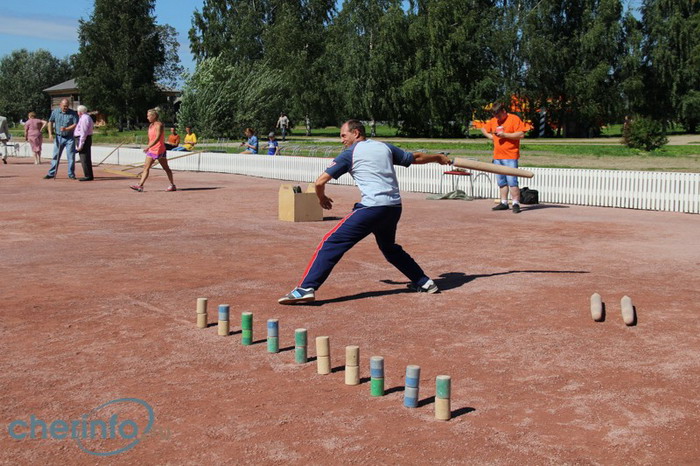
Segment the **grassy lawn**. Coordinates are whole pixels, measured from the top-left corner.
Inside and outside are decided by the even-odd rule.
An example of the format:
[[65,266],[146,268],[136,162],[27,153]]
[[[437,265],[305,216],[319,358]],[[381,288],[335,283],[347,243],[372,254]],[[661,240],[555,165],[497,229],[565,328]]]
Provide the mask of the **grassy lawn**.
[[[700,172],[700,145],[668,145],[659,150],[649,153],[629,148],[618,143],[620,124],[606,129],[610,138],[610,143],[590,142],[583,140],[557,142],[557,139],[524,139],[522,145],[521,167],[579,168],[629,170]],[[480,136],[479,130],[471,130],[469,139],[417,139],[396,137],[396,129],[388,126],[377,125],[377,139],[386,140],[407,150],[424,150],[430,152],[445,151],[456,157],[466,157],[489,162],[492,154],[492,145]],[[303,129],[294,132],[282,146],[284,155],[333,157],[342,150],[339,139],[339,128],[328,127],[320,129],[313,129],[311,137],[301,136]],[[145,145],[147,141],[146,130],[121,132],[99,128],[93,138],[95,144],[108,144]],[[200,139],[199,147],[230,153],[241,152],[240,140]],[[15,141],[23,142],[23,128],[13,128],[11,132]],[[266,139],[261,137],[260,149],[263,154]],[[332,138],[332,140],[318,140],[318,138]]]

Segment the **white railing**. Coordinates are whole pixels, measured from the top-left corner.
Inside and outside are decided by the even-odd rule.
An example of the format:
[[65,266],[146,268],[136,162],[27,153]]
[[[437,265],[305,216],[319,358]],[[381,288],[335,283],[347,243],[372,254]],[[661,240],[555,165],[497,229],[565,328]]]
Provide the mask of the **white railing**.
[[[531,179],[522,179],[520,184],[539,191],[540,202],[667,211],[690,213],[700,213],[700,173],[653,172],[581,169],[527,168],[536,175]],[[177,170],[228,173],[299,182],[312,182],[328,165],[331,159],[323,158],[213,153],[203,153],[170,161],[170,166]],[[430,193],[439,193],[445,167],[433,164],[396,168],[401,190]],[[498,198],[498,189],[495,183],[495,175],[474,171],[472,178],[475,198]],[[144,154],[140,148],[120,147],[103,163],[121,165],[144,162]],[[93,164],[100,161],[114,148],[101,146],[93,146]],[[333,184],[349,185],[354,184],[350,175],[344,175]],[[44,157],[50,157],[54,146],[50,144],[43,144]],[[459,179],[459,187],[469,193],[466,176]],[[453,180],[445,176],[443,192],[450,189]],[[26,143],[20,151],[20,156],[32,156]],[[171,158],[185,153],[170,152]]]

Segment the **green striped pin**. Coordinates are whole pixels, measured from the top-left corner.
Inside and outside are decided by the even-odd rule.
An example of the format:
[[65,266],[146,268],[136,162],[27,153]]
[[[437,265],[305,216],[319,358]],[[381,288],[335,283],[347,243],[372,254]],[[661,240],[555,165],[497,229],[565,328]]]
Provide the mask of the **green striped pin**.
[[252,345],[253,339],[253,316],[252,312],[243,312],[241,316],[242,321],[241,325],[242,331],[242,345],[248,346]]
[[307,351],[307,330],[303,328],[295,329],[295,362],[298,364],[304,364],[308,362]]

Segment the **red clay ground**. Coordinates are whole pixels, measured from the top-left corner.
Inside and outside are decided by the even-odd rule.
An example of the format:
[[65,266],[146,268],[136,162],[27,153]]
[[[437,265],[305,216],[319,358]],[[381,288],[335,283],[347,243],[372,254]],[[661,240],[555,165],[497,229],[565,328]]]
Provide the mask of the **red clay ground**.
[[[176,173],[177,193],[164,192],[167,182],[161,172],[148,181],[144,194],[128,190],[129,181],[96,169],[95,183],[68,181],[62,164],[59,180],[41,180],[49,166],[11,158],[10,165],[0,167],[0,289],[3,306],[0,328],[0,462],[7,464],[264,464],[424,464],[428,462],[510,464],[688,464],[700,462],[700,330],[698,322],[700,295],[700,217],[683,214],[555,205],[532,206],[518,215],[491,211],[492,201],[428,201],[423,194],[406,193],[398,239],[444,291],[430,296],[406,292],[404,277],[385,263],[372,240],[367,239],[346,255],[317,296],[321,300],[314,306],[282,307],[275,300],[294,286],[319,240],[336,221],[291,224],[277,221],[277,181],[218,174]],[[98,406],[119,398],[139,398],[152,406],[158,433],[125,452],[105,459],[85,453],[74,439],[12,439],[7,428],[15,420],[77,420]],[[316,374],[315,364],[294,365],[293,330],[299,327],[309,328],[309,356],[315,356],[314,336],[330,335],[333,367],[342,367],[345,345],[360,345],[363,377],[368,377],[369,356],[385,356],[387,396],[370,398],[369,383],[346,387],[342,369],[324,377]],[[202,295],[209,298],[209,322],[215,322],[218,303],[232,304],[233,332],[239,331],[240,311],[254,311],[254,346],[241,347],[239,334],[219,338],[215,326],[201,331],[195,327],[195,300]],[[434,421],[434,379],[439,373],[453,376],[452,421]],[[421,365],[421,408],[403,408],[401,390],[406,364]],[[343,216],[358,198],[356,188],[331,186],[328,191],[337,203],[329,215]],[[264,341],[267,318],[280,318],[281,354],[267,355]],[[620,316],[620,297],[631,295],[638,314],[638,326],[626,328]],[[596,323],[590,319],[589,297],[599,291],[607,307],[606,322]],[[124,440],[86,440],[86,448],[103,453],[128,444]],[[145,419],[144,410],[123,404],[118,419]]]

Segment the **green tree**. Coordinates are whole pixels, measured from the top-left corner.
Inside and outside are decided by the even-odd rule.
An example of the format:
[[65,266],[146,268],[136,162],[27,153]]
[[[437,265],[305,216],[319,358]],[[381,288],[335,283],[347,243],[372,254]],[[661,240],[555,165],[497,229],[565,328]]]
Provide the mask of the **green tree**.
[[546,106],[550,116],[565,128],[566,135],[576,137],[596,135],[601,125],[616,118],[621,104],[619,85],[620,61],[623,50],[622,5],[620,0],[542,0],[536,4],[525,17],[523,23],[523,58],[526,69],[524,87],[533,107]]
[[648,113],[656,119],[669,121],[678,119],[688,131],[694,132],[700,122],[698,95],[700,91],[700,3],[696,0],[644,0],[642,7],[642,22],[645,35],[646,79],[646,88],[650,90]]
[[31,53],[25,49],[16,50],[0,59],[0,114],[7,117],[11,122],[26,118],[29,111],[33,111],[40,117],[47,118],[51,110],[51,100],[49,95],[43,92],[44,89],[65,81],[71,78],[72,70],[69,59],[58,59],[49,52],[41,49]]
[[267,22],[270,9],[267,0],[204,0],[201,12],[196,10],[193,15],[191,28],[189,32],[190,48],[197,62],[210,58],[223,56],[232,63],[241,63],[263,59],[264,51],[262,37],[264,27]]
[[272,0],[270,4],[269,20],[263,33],[264,50],[267,63],[284,74],[286,86],[285,90],[286,100],[284,108],[278,109],[287,111],[292,121],[300,121],[308,117],[313,121],[323,124],[333,120],[332,106],[327,90],[327,80],[329,76],[329,69],[323,59],[327,43],[327,26],[332,20],[336,3],[332,0]]
[[407,62],[401,87],[401,129],[403,133],[435,136],[442,135],[456,136],[462,135],[464,130],[462,123],[470,119],[473,111],[482,107],[502,91],[493,53],[490,48],[491,39],[495,34],[492,19],[502,13],[496,10],[492,1],[484,0],[423,0],[411,2],[408,33],[411,43],[409,49],[411,56]]
[[145,111],[159,103],[160,93],[156,81],[159,72],[162,77],[172,57],[166,57],[168,42],[164,43],[161,37],[173,34],[174,30],[157,26],[153,14],[155,0],[95,0],[93,13],[88,20],[81,19],[79,23],[79,52],[76,65],[77,73],[76,77],[83,101],[90,107],[106,113],[110,119],[116,120],[120,128],[130,127],[136,122],[145,120]]
[[373,121],[382,120],[397,121],[399,116],[398,101],[398,90],[403,78],[404,64],[408,57],[407,43],[405,31],[408,22],[399,0],[372,1],[368,0],[346,0],[329,33],[329,51],[325,60],[332,72],[329,87],[332,93],[338,119],[359,118]]
[[[229,64],[222,56],[203,60],[198,65],[196,71],[186,80],[178,120],[181,126],[190,126],[197,129],[198,134],[209,137],[219,137],[223,136],[238,138],[246,127],[254,127],[261,135],[275,127],[277,111],[284,102],[284,85],[285,77],[281,71],[270,68],[265,62],[257,64],[249,63]],[[255,66],[262,66],[269,70],[264,73],[255,72]]]
[[644,80],[643,34],[641,22],[629,11],[623,19],[624,41],[625,52],[623,54],[621,61],[620,80],[621,90],[623,98],[623,111],[626,117],[635,114],[640,114],[645,110],[647,101]]
[[177,40],[178,34],[175,28],[168,24],[164,25],[157,25],[158,35],[160,41],[164,49],[164,62],[155,69],[155,78],[158,83],[164,86],[176,86],[178,82],[183,75],[184,69],[180,63],[179,52],[180,42]]

